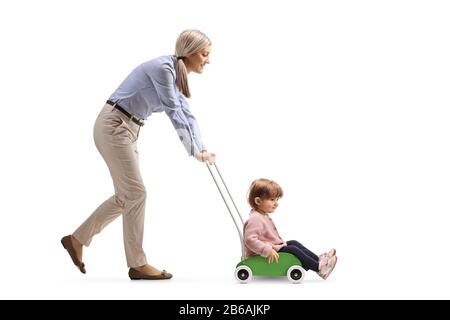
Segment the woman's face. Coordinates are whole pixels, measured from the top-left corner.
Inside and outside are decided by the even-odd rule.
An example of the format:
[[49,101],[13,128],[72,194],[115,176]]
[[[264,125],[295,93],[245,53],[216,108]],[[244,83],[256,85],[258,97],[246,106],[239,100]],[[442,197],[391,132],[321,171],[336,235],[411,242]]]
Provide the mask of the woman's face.
[[192,71],[193,72],[201,74],[205,65],[210,63],[209,58],[209,57],[211,50],[211,46],[207,46],[200,51],[196,53],[189,56],[185,59],[185,63],[188,73]]

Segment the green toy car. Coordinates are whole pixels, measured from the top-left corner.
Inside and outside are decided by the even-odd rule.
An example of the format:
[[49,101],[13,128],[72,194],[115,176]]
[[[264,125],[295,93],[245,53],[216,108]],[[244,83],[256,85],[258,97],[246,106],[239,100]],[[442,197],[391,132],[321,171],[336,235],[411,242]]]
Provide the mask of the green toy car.
[[293,283],[301,283],[305,277],[306,271],[303,269],[301,261],[295,256],[289,253],[280,252],[278,262],[269,263],[266,258],[259,256],[253,256],[246,259],[237,264],[235,271],[235,278],[242,283],[246,283],[250,281],[253,276],[287,276],[288,280]]

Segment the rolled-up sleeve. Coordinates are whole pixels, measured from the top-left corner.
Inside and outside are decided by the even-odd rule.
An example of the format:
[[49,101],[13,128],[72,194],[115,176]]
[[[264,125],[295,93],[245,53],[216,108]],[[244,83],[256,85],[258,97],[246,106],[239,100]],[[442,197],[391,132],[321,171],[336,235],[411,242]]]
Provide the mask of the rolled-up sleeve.
[[153,79],[153,82],[162,103],[165,111],[172,123],[180,139],[189,155],[192,156],[205,149],[205,147],[202,141],[199,127],[197,121],[190,111],[187,101],[186,101],[176,93],[175,75],[175,71],[171,65],[167,63],[162,65],[161,69],[156,73]]

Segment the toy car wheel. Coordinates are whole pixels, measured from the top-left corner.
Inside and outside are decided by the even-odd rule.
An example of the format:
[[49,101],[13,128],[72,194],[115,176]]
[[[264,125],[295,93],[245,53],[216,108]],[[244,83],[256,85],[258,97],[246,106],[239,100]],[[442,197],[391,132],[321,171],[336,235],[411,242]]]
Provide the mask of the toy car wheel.
[[252,277],[252,273],[251,269],[248,266],[242,265],[238,267],[237,267],[235,271],[235,276],[238,281],[242,283],[246,283],[250,281]]
[[303,280],[305,276],[306,272],[301,266],[295,265],[289,268],[287,272],[287,276],[290,282],[293,283],[301,283]]

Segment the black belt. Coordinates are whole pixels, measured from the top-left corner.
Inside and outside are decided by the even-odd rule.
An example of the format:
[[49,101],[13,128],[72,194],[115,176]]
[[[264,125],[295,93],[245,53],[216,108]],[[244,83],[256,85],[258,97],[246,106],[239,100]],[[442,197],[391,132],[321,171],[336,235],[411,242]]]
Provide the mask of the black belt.
[[144,124],[145,123],[141,120],[140,120],[131,114],[118,104],[112,101],[108,100],[107,99],[107,104],[111,105],[112,106],[116,109],[123,113],[125,115],[135,123],[140,126],[143,126]]

